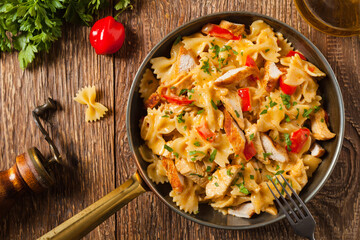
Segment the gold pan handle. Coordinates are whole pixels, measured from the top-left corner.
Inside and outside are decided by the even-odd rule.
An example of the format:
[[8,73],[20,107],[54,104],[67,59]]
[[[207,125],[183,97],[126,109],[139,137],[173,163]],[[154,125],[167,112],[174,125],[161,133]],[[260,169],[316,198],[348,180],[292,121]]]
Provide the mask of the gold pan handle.
[[84,236],[133,199],[147,191],[142,185],[142,180],[137,171],[132,177],[120,186],[102,198],[85,209],[39,238],[40,239],[68,240],[75,239],[79,239]]

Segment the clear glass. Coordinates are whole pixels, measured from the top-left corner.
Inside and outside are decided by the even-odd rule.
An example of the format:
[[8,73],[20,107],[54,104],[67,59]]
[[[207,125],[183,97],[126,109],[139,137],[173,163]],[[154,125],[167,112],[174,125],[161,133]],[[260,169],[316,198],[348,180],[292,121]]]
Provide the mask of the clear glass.
[[339,36],[345,36],[360,35],[360,0],[294,0],[297,8],[306,21],[307,21],[314,27],[323,32],[334,35]]

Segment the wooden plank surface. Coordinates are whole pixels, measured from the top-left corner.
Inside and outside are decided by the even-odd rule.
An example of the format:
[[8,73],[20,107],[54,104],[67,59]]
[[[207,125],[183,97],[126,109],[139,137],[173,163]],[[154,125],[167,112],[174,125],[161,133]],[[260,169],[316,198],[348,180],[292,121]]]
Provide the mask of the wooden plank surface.
[[[24,151],[31,146],[37,146],[46,153],[48,149],[30,116],[31,111],[35,105],[42,104],[49,95],[60,102],[62,109],[51,120],[53,127],[51,132],[65,157],[66,167],[56,169],[55,174],[58,184],[46,193],[24,197],[21,204],[17,204],[4,219],[0,219],[0,239],[33,239],[42,235],[124,182],[137,169],[127,142],[125,121],[126,103],[132,81],[140,64],[152,47],[173,29],[188,21],[211,13],[225,11],[247,11],[261,13],[278,19],[297,29],[312,41],[326,57],[334,70],[342,90],[346,109],[346,129],[343,147],[337,166],[324,187],[308,205],[317,222],[316,239],[360,239],[360,100],[359,94],[360,90],[360,37],[340,38],[326,35],[311,28],[300,16],[292,0],[222,1],[199,1],[172,0],[150,1],[136,1],[134,10],[124,12],[119,19],[125,26],[127,35],[126,42],[121,50],[113,56],[97,56],[88,42],[89,27],[65,26],[62,38],[54,44],[49,54],[41,54],[35,65],[25,71],[19,69],[16,54],[1,54],[0,65],[0,153],[2,157],[0,169],[9,168],[13,163],[16,155]],[[152,193],[145,193],[133,201],[84,238],[87,239],[299,239],[285,220],[259,229],[246,231],[234,231],[213,229],[192,222],[173,212]],[[72,101],[78,89],[91,84],[97,87],[100,101],[110,109],[110,113],[102,121],[94,123],[85,123],[84,116],[85,107]],[[108,16],[113,11],[108,9],[98,17]]]

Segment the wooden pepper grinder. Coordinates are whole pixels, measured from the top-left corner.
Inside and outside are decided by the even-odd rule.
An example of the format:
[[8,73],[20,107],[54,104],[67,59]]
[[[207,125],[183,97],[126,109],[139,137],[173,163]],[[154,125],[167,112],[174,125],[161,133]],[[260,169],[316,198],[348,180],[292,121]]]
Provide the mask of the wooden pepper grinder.
[[37,193],[44,191],[54,183],[54,178],[49,173],[48,169],[50,164],[56,162],[61,164],[61,158],[58,150],[47,132],[43,127],[40,121],[40,118],[45,118],[46,114],[57,109],[56,103],[53,99],[49,98],[45,104],[37,107],[32,112],[34,120],[36,124],[45,137],[45,140],[49,143],[52,154],[50,159],[46,160],[38,149],[34,147],[29,148],[25,153],[21,154],[16,157],[16,162],[10,169],[0,172],[0,218],[3,217],[10,208],[22,194],[30,191]]

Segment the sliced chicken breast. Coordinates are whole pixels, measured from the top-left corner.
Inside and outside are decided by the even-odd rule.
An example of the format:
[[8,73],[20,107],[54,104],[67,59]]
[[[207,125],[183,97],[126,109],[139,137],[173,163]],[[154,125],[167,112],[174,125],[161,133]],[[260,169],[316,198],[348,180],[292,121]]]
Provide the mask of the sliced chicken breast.
[[145,101],[145,106],[148,108],[153,108],[160,103],[161,98],[160,97],[158,93],[155,92],[151,94],[149,98]]
[[172,187],[175,192],[180,193],[183,191],[184,187],[184,177],[180,174],[178,172],[172,159],[164,158],[161,160],[164,168],[165,168],[166,174]]
[[311,129],[313,137],[317,140],[328,140],[336,136],[336,134],[332,133],[328,128],[326,121],[326,114],[325,110],[321,108],[311,117]]
[[285,162],[289,161],[289,157],[287,152],[285,148],[284,148],[278,144],[274,144],[272,140],[269,136],[264,133],[261,133],[260,137],[262,142],[263,147],[266,153],[267,154],[271,154],[267,157],[269,158],[276,161],[281,162]]
[[279,70],[275,63],[270,61],[266,61],[264,68],[265,68],[264,80],[265,88],[267,92],[270,92],[274,90],[278,82],[279,78],[283,73],[283,72]]
[[235,154],[239,155],[240,156],[244,156],[243,153],[246,141],[245,135],[244,134],[242,130],[240,129],[231,116],[228,111],[224,110],[224,127],[226,134],[227,137],[234,150]]
[[246,203],[244,203],[236,207],[232,207],[228,209],[228,213],[237,217],[246,218],[251,218],[254,213],[255,215],[255,210],[254,205],[250,202]]
[[198,61],[194,53],[190,50],[188,50],[182,46],[181,45],[179,52],[177,63],[177,69],[179,73],[184,72],[188,72],[192,70],[198,63]]
[[222,20],[219,25],[220,27],[228,30],[236,36],[238,36],[242,35],[245,31],[245,25],[243,24],[237,24],[224,20]]
[[321,157],[325,154],[326,150],[319,145],[318,143],[314,143],[310,149],[311,155],[315,157]]
[[175,162],[176,169],[184,176],[187,177],[196,183],[203,187],[205,187],[208,181],[207,176],[206,178],[207,175],[204,169],[204,164],[201,162],[188,162],[187,160],[183,159],[176,159]]
[[227,95],[223,96],[220,96],[221,100],[224,105],[225,108],[231,115],[235,120],[241,129],[244,129],[244,121],[243,114],[241,106],[241,99],[237,93],[238,92],[232,91],[228,91]]
[[253,67],[244,66],[239,68],[229,70],[224,74],[215,80],[214,84],[217,86],[224,86],[232,84],[236,84],[240,83],[245,80],[246,80],[246,78],[253,74],[257,76],[259,75],[259,71],[257,68]]

